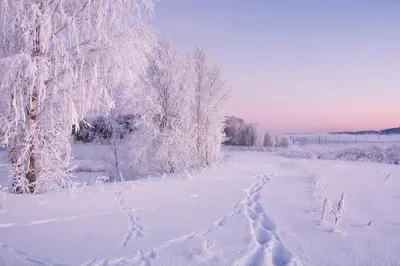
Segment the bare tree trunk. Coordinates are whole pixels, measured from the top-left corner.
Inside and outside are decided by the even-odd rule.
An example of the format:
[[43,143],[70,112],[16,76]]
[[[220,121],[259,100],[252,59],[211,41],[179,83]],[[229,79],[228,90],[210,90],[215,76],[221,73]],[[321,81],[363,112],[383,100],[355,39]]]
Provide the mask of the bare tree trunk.
[[[35,184],[37,179],[36,172],[36,142],[33,135],[31,134],[28,145],[29,145],[28,152],[28,164],[27,179],[29,183],[29,192],[34,194],[35,190]],[[30,102],[30,107],[28,112],[29,122],[29,126],[30,132],[34,132],[36,130],[37,114],[37,96],[36,92],[34,92],[31,97]]]
[[[28,144],[29,145],[28,152],[28,170],[26,175],[29,185],[28,185],[30,193],[34,193],[36,184],[37,177],[36,156],[36,151],[37,145],[34,136],[36,133],[37,125],[36,127],[37,121],[37,87],[34,87],[29,99],[28,117],[29,129],[30,134]],[[39,24],[36,28],[36,34],[34,42],[34,47],[32,56],[32,60],[39,56],[40,52],[40,28]]]

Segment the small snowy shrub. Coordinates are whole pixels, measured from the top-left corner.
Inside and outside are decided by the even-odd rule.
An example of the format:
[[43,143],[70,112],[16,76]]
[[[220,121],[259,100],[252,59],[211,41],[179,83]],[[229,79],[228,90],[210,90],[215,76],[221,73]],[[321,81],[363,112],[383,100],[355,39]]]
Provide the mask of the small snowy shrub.
[[3,187],[0,183],[0,194],[4,194],[8,193],[8,187]]
[[291,158],[300,158],[317,159],[334,160],[351,161],[372,162],[390,164],[400,164],[400,147],[396,145],[393,145],[387,148],[382,148],[377,146],[373,146],[361,148],[349,148],[341,150],[326,150],[322,151],[299,149],[294,148],[286,151],[280,151],[280,155]]
[[294,149],[284,150],[282,150],[278,153],[279,155],[284,156],[290,158],[310,159],[316,159],[321,158],[321,154],[315,151],[308,150],[296,148],[292,148]]
[[343,160],[348,161],[356,161],[373,162],[386,163],[390,163],[387,156],[385,152],[382,148],[375,146],[371,146],[373,147],[365,148],[352,148],[346,149],[337,153],[335,159]]
[[327,165],[325,163],[322,167],[318,168],[314,174],[313,183],[312,181],[314,192],[314,194],[316,198],[322,198],[324,190],[324,185],[326,181],[326,176],[325,174]]
[[398,165],[400,162],[400,147],[396,145],[393,145],[385,149],[385,152],[387,156],[390,160],[392,164],[394,164]]
[[106,170],[104,169],[94,169],[86,165],[81,165],[83,166],[78,166],[73,169],[72,172],[77,173],[86,173],[99,172],[103,172]]
[[102,191],[104,190],[104,183],[108,182],[111,180],[108,177],[104,176],[100,176],[96,178],[95,184],[98,189]]
[[71,195],[76,195],[80,193],[85,188],[87,184],[84,182],[70,182],[69,186],[68,187],[70,191]]

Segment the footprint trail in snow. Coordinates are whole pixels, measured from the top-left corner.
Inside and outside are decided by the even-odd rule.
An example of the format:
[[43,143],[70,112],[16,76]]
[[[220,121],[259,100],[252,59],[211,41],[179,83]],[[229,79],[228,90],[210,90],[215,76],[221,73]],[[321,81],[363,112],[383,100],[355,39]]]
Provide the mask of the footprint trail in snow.
[[275,223],[268,217],[259,201],[260,199],[260,192],[264,185],[270,181],[269,177],[274,174],[266,175],[262,174],[259,178],[259,180],[246,190],[246,195],[245,199],[242,203],[245,209],[244,213],[249,222],[249,228],[252,238],[253,248],[243,257],[233,264],[236,266],[276,266],[285,265],[300,266],[301,264],[285,246],[275,231],[276,227]]

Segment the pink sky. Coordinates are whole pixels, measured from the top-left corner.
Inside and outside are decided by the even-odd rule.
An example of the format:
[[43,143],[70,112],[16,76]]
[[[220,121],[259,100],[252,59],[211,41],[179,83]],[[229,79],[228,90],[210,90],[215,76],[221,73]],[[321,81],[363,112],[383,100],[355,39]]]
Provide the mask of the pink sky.
[[229,113],[246,119],[251,122],[258,122],[268,130],[287,132],[305,132],[380,129],[400,126],[400,1],[386,0],[373,1],[357,0],[352,1],[338,0],[332,1],[310,0],[264,1],[216,0],[189,1],[185,0],[167,0],[157,5],[153,22],[162,35],[167,33],[179,50],[185,53],[192,51],[197,44],[207,48],[211,59],[222,66],[222,71],[232,93],[227,105]]

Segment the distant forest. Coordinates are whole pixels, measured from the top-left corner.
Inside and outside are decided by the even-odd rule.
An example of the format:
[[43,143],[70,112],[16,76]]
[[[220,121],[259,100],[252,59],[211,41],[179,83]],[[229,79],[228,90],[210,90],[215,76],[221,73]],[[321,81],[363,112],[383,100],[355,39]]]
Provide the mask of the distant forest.
[[347,132],[331,132],[331,134],[344,134],[359,135],[376,134],[387,135],[396,134],[400,134],[400,127],[396,127],[398,128],[393,128],[381,130],[380,131],[374,130],[361,131]]

